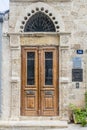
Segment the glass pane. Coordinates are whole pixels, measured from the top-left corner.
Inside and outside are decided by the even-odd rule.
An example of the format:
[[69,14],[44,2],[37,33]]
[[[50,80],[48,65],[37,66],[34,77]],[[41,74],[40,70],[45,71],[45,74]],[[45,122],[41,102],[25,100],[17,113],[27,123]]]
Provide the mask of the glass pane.
[[45,59],[49,59],[47,58],[52,59],[53,55],[52,54],[54,53],[50,52],[45,52]]
[[45,85],[53,85],[53,53],[51,52],[45,52]]
[[35,52],[28,52],[27,55],[27,84],[30,85],[34,85],[35,83],[35,72],[34,74],[35,68],[34,69],[35,65]]
[[35,53],[33,52],[28,52],[27,55],[27,59],[34,59],[34,57]]

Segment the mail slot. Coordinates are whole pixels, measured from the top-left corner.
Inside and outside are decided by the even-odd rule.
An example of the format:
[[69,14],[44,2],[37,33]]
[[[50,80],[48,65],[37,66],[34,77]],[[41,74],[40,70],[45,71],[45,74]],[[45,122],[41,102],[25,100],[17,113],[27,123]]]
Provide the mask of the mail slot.
[[53,91],[45,91],[45,95],[53,95]]
[[26,93],[28,95],[35,95],[35,91],[29,90],[27,90]]

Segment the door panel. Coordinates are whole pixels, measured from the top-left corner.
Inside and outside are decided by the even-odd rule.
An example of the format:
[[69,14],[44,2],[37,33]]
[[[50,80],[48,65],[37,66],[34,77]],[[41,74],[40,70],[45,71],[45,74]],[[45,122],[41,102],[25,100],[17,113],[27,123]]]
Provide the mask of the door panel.
[[54,47],[46,48],[48,47],[23,47],[22,50],[22,99],[21,97],[22,101],[22,109],[21,114],[27,116],[36,115],[49,116],[53,116],[58,114],[58,48]]
[[37,60],[38,62],[38,57],[37,48],[28,48],[24,47],[23,49],[22,47],[22,96],[21,100],[22,98],[21,104],[22,102],[22,112],[21,114],[26,116],[37,115],[38,115],[38,64]]
[[55,115],[57,115],[58,111],[58,96],[56,92],[57,91],[58,93],[58,76],[57,78],[58,74],[58,62],[57,57],[58,59],[58,55],[57,51],[59,51],[54,47],[50,48],[43,48],[41,51],[41,58],[43,62],[43,64],[41,66],[41,76],[42,74],[41,79],[42,77],[41,82],[42,80],[40,87],[41,85],[41,100],[42,100],[41,104],[42,102],[41,107],[41,114],[44,115],[50,116]]

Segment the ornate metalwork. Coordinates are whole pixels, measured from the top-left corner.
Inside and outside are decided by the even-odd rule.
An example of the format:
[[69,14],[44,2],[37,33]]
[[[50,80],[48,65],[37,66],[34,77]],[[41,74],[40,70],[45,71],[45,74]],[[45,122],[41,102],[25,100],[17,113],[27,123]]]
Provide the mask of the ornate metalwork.
[[33,52],[28,52],[27,55],[27,84],[30,85],[34,85],[35,83],[35,75],[34,70],[35,72],[35,66],[34,68],[35,64],[35,53]]
[[51,52],[45,52],[45,85],[53,85],[53,53]]
[[27,22],[25,26],[24,32],[55,32],[55,30],[56,32],[55,27],[51,19],[46,15],[42,12],[38,12],[32,16]]

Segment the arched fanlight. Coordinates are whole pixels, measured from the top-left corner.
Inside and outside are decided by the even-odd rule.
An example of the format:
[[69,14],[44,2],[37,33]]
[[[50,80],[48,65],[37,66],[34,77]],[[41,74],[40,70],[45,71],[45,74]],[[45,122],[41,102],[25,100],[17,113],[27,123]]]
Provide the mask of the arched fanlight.
[[32,16],[30,18],[27,22],[24,29],[24,32],[56,32],[56,30],[53,22],[52,21],[45,13],[41,12],[38,12],[36,13]]

